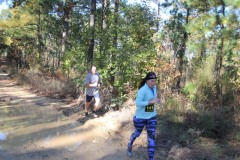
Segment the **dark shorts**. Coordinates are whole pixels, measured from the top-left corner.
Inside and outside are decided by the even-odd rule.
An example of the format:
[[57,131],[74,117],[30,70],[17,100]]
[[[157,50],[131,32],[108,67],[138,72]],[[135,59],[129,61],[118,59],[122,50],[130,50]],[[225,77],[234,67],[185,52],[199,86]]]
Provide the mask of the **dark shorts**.
[[90,101],[94,98],[100,98],[99,93],[98,93],[93,96],[86,95],[86,102],[92,102]]

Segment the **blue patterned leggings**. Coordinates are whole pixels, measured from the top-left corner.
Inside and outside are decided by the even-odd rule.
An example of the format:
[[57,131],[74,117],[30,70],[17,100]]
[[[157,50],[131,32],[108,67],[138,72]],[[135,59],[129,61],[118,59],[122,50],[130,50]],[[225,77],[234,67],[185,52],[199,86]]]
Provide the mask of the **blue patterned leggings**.
[[149,160],[154,160],[155,144],[155,135],[157,123],[157,119],[156,116],[153,117],[149,119],[139,119],[134,116],[133,119],[133,121],[135,129],[134,133],[131,135],[130,140],[128,144],[128,149],[131,150],[132,150],[132,147],[133,143],[137,137],[139,137],[145,125],[146,125],[147,132],[148,138],[148,150]]

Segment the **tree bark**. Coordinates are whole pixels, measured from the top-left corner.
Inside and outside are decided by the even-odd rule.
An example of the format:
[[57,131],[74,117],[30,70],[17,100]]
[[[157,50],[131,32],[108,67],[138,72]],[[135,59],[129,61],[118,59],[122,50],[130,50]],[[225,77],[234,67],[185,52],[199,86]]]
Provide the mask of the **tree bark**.
[[[220,35],[220,43],[218,47],[218,51],[216,57],[217,55],[216,60],[216,66],[215,64],[216,72],[216,98],[219,102],[219,104],[221,107],[223,103],[222,100],[222,77],[221,73],[223,60],[224,48],[224,40],[223,33],[222,35],[224,28],[224,24],[223,26],[221,19],[220,21],[220,16],[219,18],[218,16],[219,20],[218,19],[215,21],[219,22],[220,28],[221,26]],[[222,14],[223,18],[225,15],[225,4],[223,0],[221,0]]]
[[[178,70],[180,74],[180,75],[177,80],[176,88],[179,89],[180,89],[181,85],[181,83],[183,76],[182,78],[183,69],[184,61],[184,57],[186,49],[186,44],[188,39],[188,35],[186,31],[184,31],[183,35],[183,39],[181,47],[179,51],[179,65]],[[190,8],[187,8],[186,23],[187,24],[188,24],[190,12]]]
[[95,36],[94,38],[95,30],[95,22],[96,6],[96,0],[91,0],[91,6],[90,21],[90,36],[89,45],[87,57],[87,64],[89,65],[93,63],[93,59],[94,47],[94,40]]
[[72,9],[71,3],[72,5],[72,3],[68,1],[64,7],[63,5],[63,13],[64,11],[63,20],[63,29],[62,33],[61,48],[61,53],[58,58],[58,66],[60,66],[61,60],[61,58],[65,53],[67,42],[68,37],[69,33],[69,26],[70,20],[71,22],[70,16]]
[[104,61],[106,64],[105,58],[107,54],[108,46],[109,43],[107,42],[109,41],[108,34],[108,21],[109,5],[110,5],[109,0],[102,0],[102,26],[101,28],[102,32],[100,40],[100,52],[101,56],[100,60],[101,62],[99,63],[99,67],[103,67],[104,65]]
[[41,56],[42,53],[42,49],[41,51],[42,46],[40,45],[42,45],[41,40],[42,42],[41,35],[41,12],[39,7],[38,14],[38,19],[37,30],[38,44],[38,61],[37,59],[38,63],[42,64],[42,54]]
[[[115,54],[117,53],[115,53],[117,49],[117,46],[118,32],[117,28],[118,24],[118,16],[119,4],[119,0],[115,0],[114,18],[114,33],[113,42],[113,46],[115,49],[115,51],[111,53],[110,58],[112,64],[115,60]],[[110,82],[113,86],[115,79],[115,74],[114,69],[116,68],[112,67],[111,69]]]

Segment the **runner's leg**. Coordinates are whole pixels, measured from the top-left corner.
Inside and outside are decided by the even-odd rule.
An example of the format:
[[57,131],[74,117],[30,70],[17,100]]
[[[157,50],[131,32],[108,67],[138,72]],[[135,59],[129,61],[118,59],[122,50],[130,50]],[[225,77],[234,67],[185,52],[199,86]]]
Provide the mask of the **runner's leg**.
[[146,129],[147,129],[148,141],[148,148],[149,160],[154,160],[155,144],[155,135],[157,124],[157,120],[156,116],[152,117],[151,119],[147,120]]
[[101,98],[95,98],[95,102],[93,111],[97,111],[99,109],[100,99]]
[[90,106],[91,101],[93,97],[94,96],[90,96],[86,95],[85,106],[85,115],[88,115],[88,113]]
[[134,116],[133,119],[133,121],[135,129],[134,133],[131,135],[130,140],[128,144],[128,151],[132,151],[132,147],[133,143],[137,137],[139,137],[146,123],[146,120],[142,119],[139,119]]

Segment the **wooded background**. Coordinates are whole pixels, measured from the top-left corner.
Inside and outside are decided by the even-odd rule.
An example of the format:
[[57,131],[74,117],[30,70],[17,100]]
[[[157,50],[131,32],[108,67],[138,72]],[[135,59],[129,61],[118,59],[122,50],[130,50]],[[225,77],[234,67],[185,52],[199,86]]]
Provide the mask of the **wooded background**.
[[[75,86],[81,88],[84,84],[85,75],[91,64],[95,64],[102,77],[104,85],[116,88],[119,97],[127,97],[130,90],[137,89],[139,82],[149,70],[157,73],[159,82],[158,86],[161,94],[167,96],[174,94],[180,94],[185,96],[196,106],[203,104],[212,104],[209,106],[232,106],[239,107],[240,79],[240,43],[239,39],[240,35],[239,12],[240,0],[168,0],[164,1],[152,0],[144,0],[139,3],[131,4],[126,0],[13,0],[8,9],[0,11],[0,52],[2,57],[6,56],[11,64],[15,66],[18,73],[26,68],[34,71],[38,70],[50,72],[59,71],[67,76],[70,81],[74,82]],[[154,2],[158,9],[149,6],[150,2]]]
[[[64,99],[68,99],[72,102],[77,99],[78,103],[71,108],[73,112],[80,112],[84,107],[84,83],[85,77],[92,64],[95,64],[102,78],[103,83],[100,88],[101,104],[103,111],[116,110],[132,106],[141,80],[150,71],[156,72],[159,97],[163,101],[161,105],[156,106],[158,115],[157,145],[161,145],[163,141],[190,147],[196,143],[199,155],[215,159],[219,159],[223,155],[231,154],[229,159],[235,159],[239,157],[240,131],[240,48],[240,0],[143,0],[138,3],[130,3],[126,0],[11,0],[8,9],[2,10],[0,14],[0,66],[4,67],[3,62],[8,65],[10,76],[17,77],[20,82],[29,85],[32,91],[41,95]],[[201,141],[207,143],[215,139],[217,148],[209,151],[202,151]],[[168,137],[167,141],[164,137]]]

